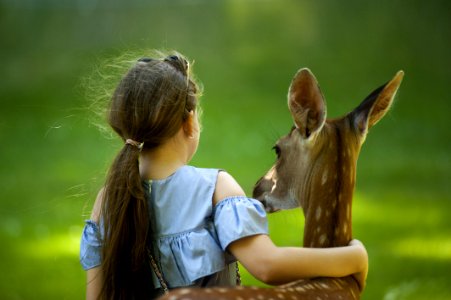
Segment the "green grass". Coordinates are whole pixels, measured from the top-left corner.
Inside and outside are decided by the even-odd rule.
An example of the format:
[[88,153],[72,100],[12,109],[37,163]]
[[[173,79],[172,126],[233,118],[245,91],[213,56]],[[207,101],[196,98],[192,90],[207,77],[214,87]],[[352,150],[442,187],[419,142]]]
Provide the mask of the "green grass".
[[[84,220],[88,216],[98,188],[102,185],[105,171],[119,147],[118,141],[109,139],[92,123],[93,112],[86,108],[92,99],[83,79],[92,75],[94,66],[108,57],[117,56],[125,51],[155,48],[177,49],[195,60],[195,71],[205,87],[202,103],[204,111],[201,144],[193,163],[198,166],[223,168],[229,171],[250,194],[256,180],[267,170],[274,160],[271,148],[275,140],[289,130],[292,122],[286,106],[286,93],[291,78],[299,67],[310,67],[319,81],[328,104],[328,114],[332,117],[346,113],[354,107],[371,91],[403,69],[406,75],[393,109],[369,134],[359,160],[353,219],[354,235],[366,244],[370,259],[369,283],[362,299],[451,299],[449,280],[451,273],[451,160],[451,124],[449,120],[450,32],[449,4],[445,1],[372,1],[237,1],[139,1],[115,2],[111,4],[47,0],[40,1],[4,1],[0,3],[0,31],[2,38],[0,73],[0,159],[0,299],[81,299],[84,294],[85,275],[78,262],[78,243]],[[301,245],[303,217],[299,209],[269,216],[271,236],[278,245]],[[243,271],[244,284],[260,284],[248,274]]]

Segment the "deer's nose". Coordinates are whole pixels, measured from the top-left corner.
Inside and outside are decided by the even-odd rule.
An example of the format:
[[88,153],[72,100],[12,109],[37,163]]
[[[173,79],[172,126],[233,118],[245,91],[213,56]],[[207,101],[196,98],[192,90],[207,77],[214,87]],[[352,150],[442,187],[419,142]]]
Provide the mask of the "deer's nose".
[[256,199],[259,201],[263,204],[264,207],[266,212],[269,213],[277,212],[278,211],[282,209],[275,208],[273,207],[275,206],[271,205],[271,201],[267,201],[266,194],[262,194],[264,195],[261,195],[261,199]]
[[[277,207],[277,209],[272,206],[273,205],[266,204],[265,206],[264,204],[266,212],[269,213],[273,213],[281,210],[282,209],[278,209]],[[266,200],[265,203],[267,203]]]

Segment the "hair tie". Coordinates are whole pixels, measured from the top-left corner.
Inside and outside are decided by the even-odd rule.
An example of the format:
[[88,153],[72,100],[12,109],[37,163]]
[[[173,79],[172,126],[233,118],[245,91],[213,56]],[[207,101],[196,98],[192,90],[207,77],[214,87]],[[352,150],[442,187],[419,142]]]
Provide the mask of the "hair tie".
[[144,143],[142,142],[140,143],[131,139],[126,139],[125,144],[135,146],[139,150],[141,151],[143,147]]

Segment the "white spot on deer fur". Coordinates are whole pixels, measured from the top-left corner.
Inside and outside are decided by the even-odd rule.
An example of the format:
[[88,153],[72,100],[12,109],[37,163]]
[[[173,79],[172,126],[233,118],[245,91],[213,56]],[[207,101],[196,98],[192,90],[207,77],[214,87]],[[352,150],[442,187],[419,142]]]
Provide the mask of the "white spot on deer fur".
[[279,293],[278,295],[277,293],[277,297],[281,299],[285,299],[285,296],[284,295]]
[[322,211],[322,210],[320,206],[318,206],[316,210],[316,212],[315,217],[318,222],[321,217]]
[[320,283],[321,288],[325,289],[329,289],[329,286],[328,285],[324,283]]
[[271,192],[272,194],[277,187],[277,180],[276,179],[272,179],[273,185],[271,189]]
[[227,291],[227,289],[223,288],[219,288],[218,291],[220,293],[226,293]]
[[321,227],[319,225],[316,230],[318,234],[321,230]]
[[322,300],[322,297],[321,299],[318,295],[316,298],[316,300]]
[[258,295],[257,298],[258,299],[262,300],[265,299],[265,296],[261,295]]
[[245,299],[239,296],[235,299],[238,300],[243,300]]
[[190,290],[185,288],[186,289],[182,289],[177,292],[179,293],[177,294],[182,295],[190,293]]
[[319,238],[319,243],[322,245],[324,245],[327,240],[327,238],[326,234],[322,234]]
[[305,292],[305,289],[301,287],[297,287],[296,289],[295,287],[296,291],[301,292]]
[[323,173],[321,180],[321,185],[323,185],[327,182],[328,176],[328,170],[326,169]]
[[346,223],[343,227],[343,233],[346,234],[347,232],[347,227]]
[[336,209],[335,208],[337,204],[337,201],[334,199],[332,203],[332,209]]

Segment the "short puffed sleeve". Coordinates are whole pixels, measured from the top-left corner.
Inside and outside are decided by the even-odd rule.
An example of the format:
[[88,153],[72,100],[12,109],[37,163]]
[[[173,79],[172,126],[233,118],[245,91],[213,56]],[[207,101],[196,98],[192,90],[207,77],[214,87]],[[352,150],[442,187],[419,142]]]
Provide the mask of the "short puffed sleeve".
[[268,234],[268,224],[265,211],[262,203],[254,199],[249,198],[242,196],[237,197],[232,197],[224,199],[215,206],[213,213],[214,219],[214,223],[221,247],[225,251],[229,244],[235,241],[245,237],[260,234]]
[[98,225],[93,221],[87,220],[82,234],[80,246],[80,262],[84,270],[87,270],[99,266],[101,262],[102,241],[101,232]]

